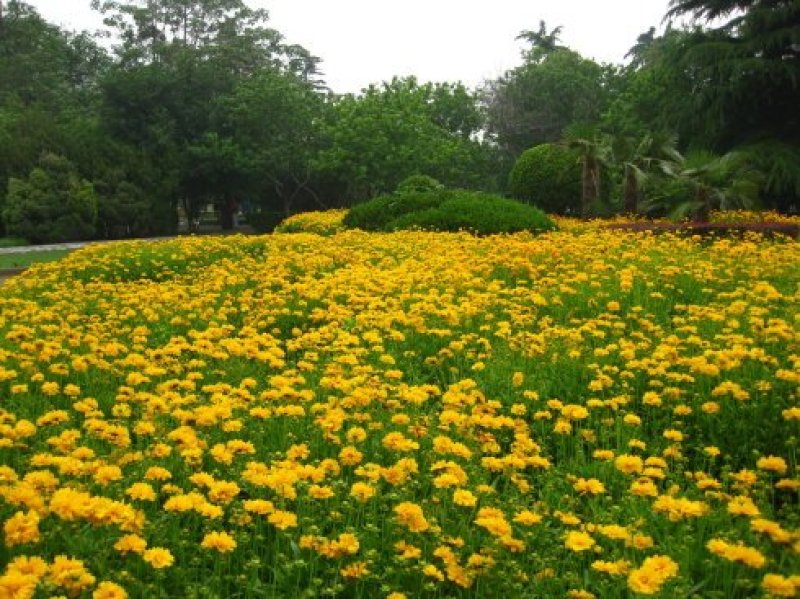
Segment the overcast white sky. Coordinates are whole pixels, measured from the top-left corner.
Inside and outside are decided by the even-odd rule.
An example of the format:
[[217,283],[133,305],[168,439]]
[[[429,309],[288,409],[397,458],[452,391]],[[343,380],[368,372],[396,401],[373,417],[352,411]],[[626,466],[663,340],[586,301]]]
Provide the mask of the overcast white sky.
[[[415,75],[423,81],[461,81],[470,86],[475,86],[519,64],[521,45],[514,39],[522,29],[537,29],[540,18],[551,28],[563,24],[562,42],[585,55],[604,62],[621,62],[638,35],[652,26],[660,27],[669,0],[282,0],[249,0],[249,6],[266,8],[270,11],[272,27],[280,31],[290,43],[299,43],[324,60],[321,67],[328,85],[337,93],[356,92],[371,83],[390,79],[394,75]],[[96,29],[101,26],[101,17],[89,8],[90,0],[27,0],[47,19],[71,29]]]

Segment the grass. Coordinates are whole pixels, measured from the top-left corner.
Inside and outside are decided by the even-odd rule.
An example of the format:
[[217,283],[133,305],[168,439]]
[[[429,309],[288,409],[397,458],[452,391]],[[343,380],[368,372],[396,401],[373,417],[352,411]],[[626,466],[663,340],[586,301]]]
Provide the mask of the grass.
[[33,264],[38,263],[51,262],[59,260],[69,254],[71,250],[45,250],[43,251],[34,251],[18,253],[0,254],[0,270],[7,269],[25,268]]
[[15,247],[24,246],[29,244],[26,239],[15,237],[0,237],[0,248]]

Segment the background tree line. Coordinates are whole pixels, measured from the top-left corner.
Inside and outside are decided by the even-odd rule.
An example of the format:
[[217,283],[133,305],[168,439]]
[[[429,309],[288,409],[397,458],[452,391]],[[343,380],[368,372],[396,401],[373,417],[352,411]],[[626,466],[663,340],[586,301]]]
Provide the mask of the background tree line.
[[560,28],[524,31],[520,65],[475,91],[453,82],[422,84],[411,78],[393,79],[353,95],[336,95],[326,88],[318,57],[270,27],[266,11],[250,9],[243,0],[168,0],[92,1],[93,7],[102,12],[112,45],[87,33],[65,31],[41,18],[30,5],[14,0],[0,8],[0,211],[5,232],[35,241],[138,236],[175,232],[179,205],[192,224],[205,204],[216,204],[224,227],[232,226],[234,212],[244,205],[253,223],[265,227],[282,215],[308,209],[345,206],[392,190],[413,173],[429,175],[449,186],[508,193],[511,168],[528,148],[554,143],[580,163],[581,187],[569,198],[544,207],[557,212],[636,210],[669,211],[736,204],[735,197],[757,200],[765,207],[790,210],[800,198],[798,103],[800,36],[800,6],[790,0],[673,0],[668,17],[695,16],[694,26],[642,33],[631,49],[626,66],[599,64],[560,44]]

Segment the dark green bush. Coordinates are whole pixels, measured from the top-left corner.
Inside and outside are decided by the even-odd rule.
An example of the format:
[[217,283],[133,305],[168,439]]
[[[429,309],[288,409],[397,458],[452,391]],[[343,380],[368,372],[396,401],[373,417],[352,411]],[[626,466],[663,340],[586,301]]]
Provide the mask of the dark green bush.
[[443,189],[435,191],[419,192],[412,192],[380,196],[364,203],[353,206],[344,218],[344,225],[348,228],[356,228],[368,231],[385,231],[390,222],[406,214],[417,212],[436,207],[449,198],[452,192]]
[[34,243],[62,242],[89,239],[94,236],[98,210],[98,200],[92,184],[85,180],[80,179],[73,164],[61,156],[50,154],[43,156],[38,167],[33,169],[26,179],[10,179],[6,203],[2,214],[8,234],[23,237]]
[[663,217],[671,215],[677,208],[694,204],[695,200],[695,188],[689,180],[666,177],[651,177],[644,188],[645,198],[641,209],[650,217]]
[[404,215],[390,222],[387,228],[394,230],[415,228],[439,231],[454,231],[466,230],[482,235],[509,233],[524,231],[541,232],[556,229],[555,224],[544,212],[532,206],[516,201],[485,193],[461,191],[452,193],[452,197],[436,207]]
[[478,234],[487,234],[509,233],[526,230],[533,231],[544,231],[554,229],[555,225],[543,212],[534,207],[487,193],[461,190],[442,190],[382,196],[352,208],[344,220],[345,227],[372,231],[389,231],[418,228],[426,230],[447,231],[469,230]]
[[421,192],[435,191],[443,189],[445,187],[436,179],[426,175],[412,175],[403,180],[397,187],[395,193],[398,194]]
[[548,213],[565,214],[579,214],[581,207],[581,167],[579,155],[575,151],[556,144],[542,144],[528,150],[522,154],[511,171],[509,179],[509,189],[512,196],[524,202],[534,204]]
[[246,213],[246,221],[256,233],[272,233],[286,216],[286,212],[268,211],[255,211]]

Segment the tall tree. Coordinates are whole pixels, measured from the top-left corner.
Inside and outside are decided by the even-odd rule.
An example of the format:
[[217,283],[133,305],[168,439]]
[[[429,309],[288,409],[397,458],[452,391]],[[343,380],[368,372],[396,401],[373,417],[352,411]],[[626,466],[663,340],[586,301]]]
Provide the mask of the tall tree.
[[105,80],[105,118],[110,128],[128,142],[147,148],[148,154],[158,158],[157,167],[165,183],[165,197],[174,205],[180,203],[192,224],[203,205],[213,201],[220,207],[225,225],[231,224],[231,211],[235,205],[230,193],[244,186],[244,182],[235,178],[246,176],[234,158],[235,148],[218,128],[215,112],[222,101],[233,94],[240,82],[251,79],[266,70],[313,82],[319,60],[299,45],[286,45],[280,33],[268,26],[268,12],[249,8],[242,0],[134,0],[125,2],[94,0],[93,5],[107,16],[106,23],[118,31],[120,42],[116,49],[119,64]]
[[601,134],[595,126],[583,124],[574,124],[566,129],[563,141],[565,145],[576,152],[580,159],[582,168],[582,176],[581,213],[584,217],[588,216],[602,195],[602,170],[608,165],[611,154],[611,149],[607,137]]
[[623,183],[623,209],[626,214],[635,215],[638,211],[642,188],[650,176],[667,173],[684,158],[677,151],[677,138],[673,135],[647,133],[642,138],[618,137],[614,140],[613,149],[615,158],[622,167]]
[[693,29],[675,56],[675,68],[693,72],[694,85],[692,110],[685,113],[697,125],[695,139],[707,146],[724,151],[740,144],[768,138],[778,139],[793,144],[800,143],[800,116],[797,109],[797,99],[800,94],[800,3],[794,0],[671,0],[668,16],[675,17],[688,15],[707,25],[715,21],[723,21],[719,26]]
[[538,30],[524,30],[517,36],[516,40],[524,40],[530,44],[530,48],[523,50],[523,57],[527,62],[538,63],[557,50],[561,49],[565,49],[560,43],[560,37],[563,30],[563,26],[558,26],[548,31],[545,20],[540,20]]
[[413,77],[405,79],[396,78],[379,86],[371,86],[359,96],[348,95],[337,99],[324,128],[327,145],[319,154],[315,164],[323,171],[336,174],[348,183],[348,198],[358,200],[394,190],[399,182],[412,174],[425,174],[451,185],[480,187],[487,184],[488,154],[486,145],[477,140],[483,119],[476,97],[459,84],[419,84]]
[[527,61],[521,66],[509,71],[499,79],[489,83],[484,92],[488,115],[488,132],[493,135],[502,151],[514,158],[530,147],[543,143],[559,141],[566,126],[577,122],[598,123],[607,103],[608,71],[594,61],[584,58],[577,53],[566,49],[556,49],[538,62]]

